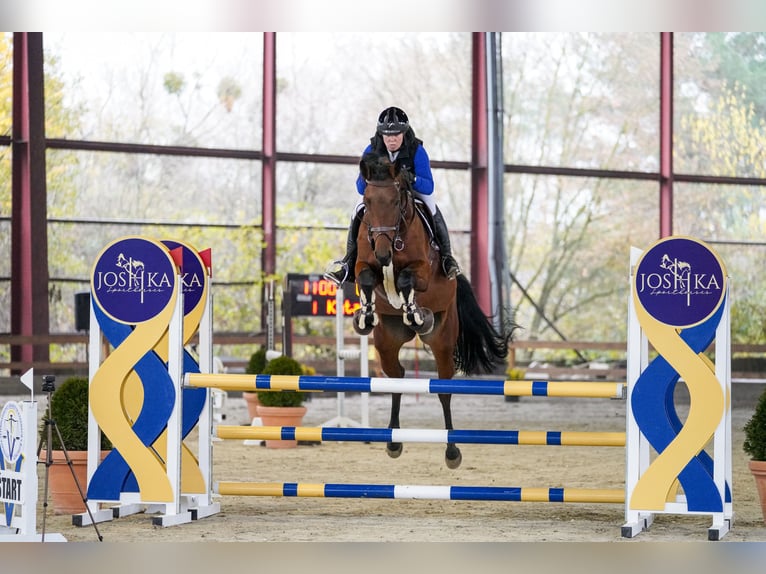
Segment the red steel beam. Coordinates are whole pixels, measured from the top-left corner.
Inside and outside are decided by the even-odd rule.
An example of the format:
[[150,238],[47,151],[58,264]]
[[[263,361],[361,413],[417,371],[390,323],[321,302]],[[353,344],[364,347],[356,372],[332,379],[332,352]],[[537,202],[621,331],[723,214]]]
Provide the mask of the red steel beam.
[[[263,43],[263,100],[262,109],[263,115],[262,138],[262,223],[264,245],[261,256],[261,264],[262,276],[266,277],[275,273],[276,269],[276,245],[277,241],[276,218],[276,180],[275,175],[277,162],[276,149],[276,32],[264,32]],[[261,293],[261,325],[266,327],[268,319],[268,307],[267,303],[268,295],[267,286],[264,281]]]
[[487,57],[486,34],[476,31],[472,36],[472,149],[471,174],[471,239],[470,243],[471,259],[470,269],[472,286],[479,304],[486,315],[491,315],[491,294],[490,275],[488,263],[488,165],[488,150],[487,73],[486,69]]
[[659,226],[660,238],[672,235],[673,231],[673,33],[665,32],[660,34],[660,169]]
[[[28,33],[18,32],[13,37],[13,119],[11,149],[12,157],[11,262],[11,332],[15,335],[30,335],[49,334],[47,224],[44,112],[44,99],[43,48],[42,33]],[[10,347],[12,361],[49,361],[49,347],[45,345],[23,344]]]

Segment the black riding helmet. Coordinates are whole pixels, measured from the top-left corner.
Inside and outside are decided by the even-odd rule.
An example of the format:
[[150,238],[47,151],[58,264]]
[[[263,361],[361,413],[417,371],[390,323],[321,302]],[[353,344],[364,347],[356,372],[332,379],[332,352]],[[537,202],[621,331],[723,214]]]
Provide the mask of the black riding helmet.
[[389,107],[382,111],[378,118],[377,131],[382,135],[394,135],[405,132],[409,127],[408,115],[398,107]]

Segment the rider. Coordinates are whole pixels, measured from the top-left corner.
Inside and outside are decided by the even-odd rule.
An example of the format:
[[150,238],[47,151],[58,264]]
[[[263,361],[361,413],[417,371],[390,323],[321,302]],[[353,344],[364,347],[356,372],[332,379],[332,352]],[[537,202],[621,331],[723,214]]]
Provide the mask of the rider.
[[[440,251],[442,268],[446,276],[451,280],[461,273],[458,263],[452,255],[448,229],[441,213],[433,197],[434,183],[431,170],[430,160],[421,140],[416,137],[405,112],[397,107],[388,107],[379,114],[376,132],[363,153],[372,151],[380,153],[386,152],[392,162],[398,159],[414,176],[411,184],[414,195],[427,205],[432,215],[434,224],[434,235]],[[350,225],[347,240],[346,253],[342,260],[333,261],[331,265],[339,266],[337,270],[325,272],[324,277],[340,286],[345,281],[353,282],[357,251],[356,239],[363,214],[362,204],[356,206]],[[366,184],[360,173],[356,182],[358,193],[363,196]]]

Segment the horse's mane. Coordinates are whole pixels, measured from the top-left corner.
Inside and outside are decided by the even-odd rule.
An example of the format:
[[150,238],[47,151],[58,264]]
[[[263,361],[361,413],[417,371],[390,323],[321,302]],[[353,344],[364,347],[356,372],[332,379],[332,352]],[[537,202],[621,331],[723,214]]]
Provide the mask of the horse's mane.
[[365,178],[369,181],[383,181],[392,179],[392,174],[391,163],[387,155],[383,155],[373,151],[365,153],[362,157],[363,171]]
[[398,162],[391,163],[387,153],[383,154],[373,151],[364,153],[361,159],[361,170],[364,178],[368,181],[385,181],[393,179],[397,179],[409,189],[411,186],[412,175],[406,168],[401,166]]

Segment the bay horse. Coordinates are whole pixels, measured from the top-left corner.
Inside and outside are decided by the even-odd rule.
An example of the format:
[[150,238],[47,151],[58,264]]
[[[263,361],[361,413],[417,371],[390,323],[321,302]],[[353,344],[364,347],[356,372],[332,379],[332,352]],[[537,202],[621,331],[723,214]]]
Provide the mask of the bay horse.
[[[508,356],[508,344],[516,327],[510,324],[499,332],[484,314],[467,279],[462,274],[450,281],[443,272],[438,250],[419,212],[410,187],[411,176],[407,170],[375,153],[366,153],[359,162],[360,172],[366,183],[363,199],[363,216],[357,239],[358,252],[355,272],[361,307],[354,313],[353,324],[356,332],[364,336],[371,332],[383,373],[390,378],[403,378],[405,370],[398,358],[401,347],[416,336],[433,352],[439,379],[451,379],[458,370],[467,375],[491,371]],[[447,443],[444,462],[451,469],[458,468],[463,458],[455,443]],[[399,428],[401,394],[392,393],[392,406],[388,428]],[[439,394],[446,429],[452,430],[451,394]],[[401,455],[403,448],[402,443],[388,442],[386,450],[393,459]],[[428,208],[422,204],[422,210],[428,213]]]

